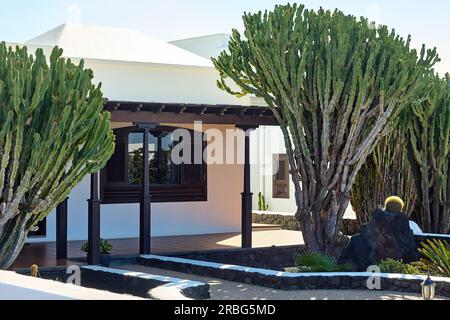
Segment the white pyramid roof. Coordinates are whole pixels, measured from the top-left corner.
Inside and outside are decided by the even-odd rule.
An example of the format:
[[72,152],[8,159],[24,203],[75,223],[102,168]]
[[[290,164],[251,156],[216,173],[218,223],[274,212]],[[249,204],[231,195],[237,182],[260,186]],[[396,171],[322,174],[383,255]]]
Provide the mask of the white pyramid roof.
[[206,67],[213,67],[212,62],[207,59],[136,30],[76,24],[64,24],[27,41],[26,44],[30,45],[53,46],[57,45],[64,49],[64,56],[74,58],[80,58],[119,61],[162,64],[195,66]]
[[185,39],[180,39],[168,42],[176,46],[208,59],[212,57],[218,57],[222,51],[227,50],[231,35],[229,34],[222,33],[220,34],[214,34],[208,35]]

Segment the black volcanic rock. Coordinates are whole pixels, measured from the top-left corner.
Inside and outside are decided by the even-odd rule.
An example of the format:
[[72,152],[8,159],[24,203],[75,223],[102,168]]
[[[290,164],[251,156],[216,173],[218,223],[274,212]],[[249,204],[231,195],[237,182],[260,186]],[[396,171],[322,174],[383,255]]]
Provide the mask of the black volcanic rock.
[[340,259],[341,262],[351,262],[356,267],[358,271],[366,271],[369,266],[378,264],[381,261],[390,258],[398,260],[402,260],[406,263],[417,261],[419,257],[417,247],[412,230],[410,229],[408,217],[405,214],[377,209],[373,214],[372,219],[368,224],[363,227],[361,233],[351,238],[350,244],[344,251]]

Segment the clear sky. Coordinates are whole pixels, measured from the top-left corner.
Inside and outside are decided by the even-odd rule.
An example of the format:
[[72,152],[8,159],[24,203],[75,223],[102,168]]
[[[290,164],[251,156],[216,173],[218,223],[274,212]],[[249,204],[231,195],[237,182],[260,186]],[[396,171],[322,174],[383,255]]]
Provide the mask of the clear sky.
[[[242,25],[241,18],[243,12],[270,9],[276,4],[288,2],[281,0],[0,0],[0,40],[22,42],[65,22],[75,22],[107,26],[135,28],[164,40],[172,40],[213,33],[229,33],[232,27],[240,29]],[[445,0],[308,0],[301,0],[309,8],[324,7],[328,9],[339,8],[345,12],[359,16],[363,15],[395,29],[402,35],[412,34],[414,45],[418,46],[424,43],[430,47],[436,46],[443,61],[438,68],[441,73],[450,72],[450,1]]]

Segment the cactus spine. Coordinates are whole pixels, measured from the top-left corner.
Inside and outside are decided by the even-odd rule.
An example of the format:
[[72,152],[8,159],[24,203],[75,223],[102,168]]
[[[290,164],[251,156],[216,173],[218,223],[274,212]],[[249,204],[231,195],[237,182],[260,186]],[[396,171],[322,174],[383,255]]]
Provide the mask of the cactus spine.
[[446,234],[450,232],[450,108],[450,76],[447,75],[445,81],[437,76],[431,78],[428,85],[424,87],[422,94],[424,98],[411,104],[411,114],[407,119],[407,125],[408,151],[417,192],[417,204],[414,211],[414,215],[424,232]]
[[114,136],[109,127],[110,114],[102,111],[104,101],[100,85],[94,86],[91,82],[93,75],[92,71],[84,68],[83,60],[78,66],[68,60],[61,58],[62,50],[56,47],[52,52],[48,63],[42,49],[38,49],[34,56],[28,54],[26,47],[9,48],[2,42],[0,48],[0,234],[0,269],[8,268],[15,260],[23,247],[27,234],[61,202],[65,199],[73,188],[87,175],[101,169],[113,153],[114,147]]
[[[398,115],[404,107],[413,100],[422,75],[428,72],[437,60],[436,50],[422,50],[420,54],[410,48],[410,39],[404,40],[384,26],[375,29],[367,19],[348,16],[337,10],[332,12],[321,9],[317,12],[295,5],[277,5],[272,12],[245,14],[243,18],[245,30],[243,37],[237,30],[233,30],[228,49],[213,61],[220,74],[219,88],[239,97],[248,94],[253,94],[264,99],[275,115],[283,133],[296,193],[297,215],[306,245],[313,251],[326,251],[338,254],[347,241],[340,233],[341,222],[349,203],[351,188],[358,172],[368,156],[383,136],[389,133]],[[238,90],[229,86],[228,78],[238,85]]]

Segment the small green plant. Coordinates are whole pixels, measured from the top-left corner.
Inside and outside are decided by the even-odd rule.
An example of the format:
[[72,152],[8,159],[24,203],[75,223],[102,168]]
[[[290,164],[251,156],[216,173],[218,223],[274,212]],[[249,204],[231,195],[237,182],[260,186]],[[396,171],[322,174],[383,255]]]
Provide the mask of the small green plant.
[[418,262],[414,263],[415,266],[425,273],[431,273],[432,275],[439,276],[450,277],[450,244],[446,241],[436,240],[436,239],[432,241],[427,239],[427,243],[423,242],[421,244],[422,247],[417,250],[424,256]]
[[268,203],[267,205],[266,202],[265,197],[260,191],[258,194],[258,210],[261,211],[268,211],[269,207]]
[[299,255],[296,260],[296,266],[299,272],[346,272],[353,271],[354,269],[353,265],[349,263],[343,264],[339,264],[337,258],[327,253],[319,253],[312,252],[308,253],[304,253]]
[[[113,247],[107,240],[101,239],[100,242],[100,253],[103,254],[110,254],[111,252]],[[86,253],[88,252],[88,242],[87,242],[82,245],[81,250]]]
[[424,274],[415,265],[411,264],[407,264],[402,261],[404,260],[387,259],[382,261],[377,265],[380,267],[381,272],[386,273],[410,274],[413,274],[417,275]]

